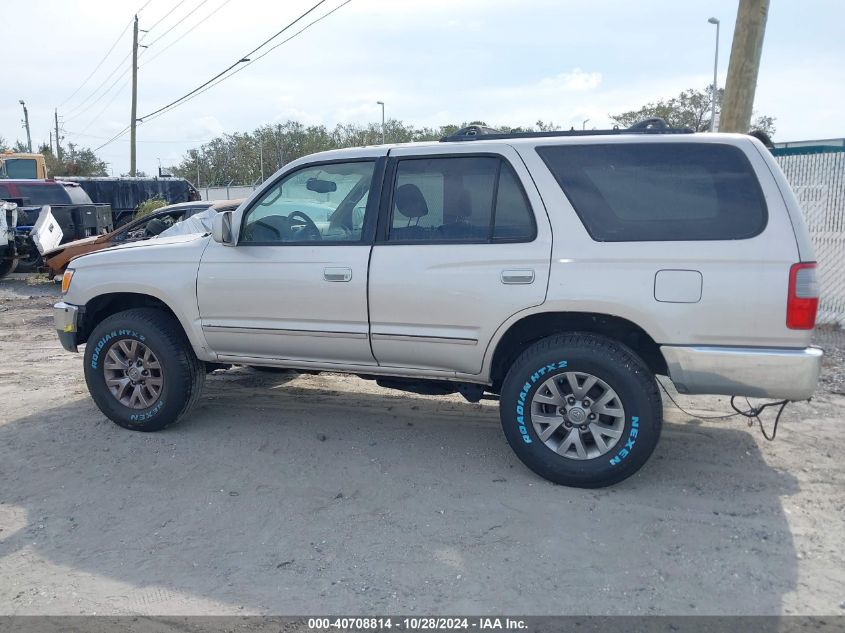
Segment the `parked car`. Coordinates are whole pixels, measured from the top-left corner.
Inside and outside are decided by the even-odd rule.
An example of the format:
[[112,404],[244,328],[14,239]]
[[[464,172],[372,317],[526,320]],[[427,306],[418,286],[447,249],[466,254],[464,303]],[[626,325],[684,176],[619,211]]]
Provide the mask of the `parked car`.
[[741,134],[699,134],[663,126],[621,130],[535,134],[461,134],[436,142],[343,149],[307,156],[285,166],[235,211],[217,214],[211,236],[183,235],[121,246],[75,259],[63,277],[63,300],[54,307],[55,325],[64,348],[74,351],[85,342],[84,372],[91,397],[105,415],[127,430],[156,431],[176,422],[197,403],[208,364],[245,364],[353,373],[393,388],[430,394],[458,392],[473,403],[484,396],[498,398],[504,435],[520,459],[539,475],[557,483],[586,487],[607,486],[631,476],[649,459],[662,430],[662,402],[655,375],[668,375],[679,392],[803,400],[814,394],[823,352],[810,345],[818,300],[815,255],[796,199],[771,153],[757,140]]
[[86,238],[63,244],[59,247],[44,254],[44,261],[50,276],[61,275],[71,259],[79,255],[104,249],[120,244],[148,239],[155,236],[171,227],[175,224],[209,209],[220,211],[233,211],[244,199],[229,200],[186,202],[167,206],[103,235]]
[[24,239],[17,265],[18,272],[33,272],[39,269],[42,263],[41,253],[32,239],[27,240],[31,230],[37,223],[45,207],[49,206],[55,221],[55,228],[60,230],[62,243],[110,232],[113,228],[111,208],[108,204],[95,204],[78,184],[64,181],[29,179],[9,179],[0,181],[0,199],[15,202],[18,206],[18,232]]

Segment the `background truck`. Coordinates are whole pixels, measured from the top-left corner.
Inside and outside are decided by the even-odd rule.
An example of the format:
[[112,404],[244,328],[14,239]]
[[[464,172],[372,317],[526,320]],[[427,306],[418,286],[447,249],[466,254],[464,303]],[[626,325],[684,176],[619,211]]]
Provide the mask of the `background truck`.
[[19,237],[23,237],[17,265],[17,272],[34,272],[41,266],[42,261],[41,254],[32,239],[31,232],[45,206],[49,206],[51,212],[62,232],[62,243],[109,232],[114,229],[111,209],[108,204],[94,204],[78,184],[69,182],[50,180],[0,180],[0,200],[14,202],[18,209],[18,214],[16,231]]
[[0,179],[47,179],[47,172],[45,159],[42,154],[32,153],[19,153],[8,151],[0,154]]

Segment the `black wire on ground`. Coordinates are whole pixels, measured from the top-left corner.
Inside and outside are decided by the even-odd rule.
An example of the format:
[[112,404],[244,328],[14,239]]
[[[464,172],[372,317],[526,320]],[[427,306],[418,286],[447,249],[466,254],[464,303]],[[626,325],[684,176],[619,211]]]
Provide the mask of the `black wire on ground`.
[[[763,404],[756,407],[752,406],[747,398],[745,398],[747,404],[749,408],[745,411],[738,408],[735,403],[736,396],[732,396],[730,400],[730,405],[735,413],[715,416],[702,416],[688,411],[679,405],[660,380],[657,380],[657,383],[675,407],[686,414],[699,419],[709,420],[726,419],[738,416],[748,418],[748,426],[752,426],[755,419],[757,420],[762,434],[766,440],[771,441],[775,439],[781,415],[790,400],[781,400]],[[765,409],[773,406],[779,406],[774,422],[771,435],[767,434],[762,421],[759,416]]]

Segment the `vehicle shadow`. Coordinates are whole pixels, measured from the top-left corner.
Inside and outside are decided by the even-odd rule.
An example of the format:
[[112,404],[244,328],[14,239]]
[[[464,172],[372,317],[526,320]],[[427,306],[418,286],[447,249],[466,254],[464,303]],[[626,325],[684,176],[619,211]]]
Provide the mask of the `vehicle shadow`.
[[[798,489],[795,478],[768,465],[744,427],[668,423],[652,461],[636,476],[613,488],[589,491],[555,486],[533,475],[512,455],[502,436],[495,406],[385,392],[365,393],[347,378],[333,390],[331,375],[295,381],[289,373],[257,379],[247,372],[209,375],[202,404],[190,418],[159,434],[130,433],[109,423],[86,397],[0,425],[0,508],[21,518],[0,534],[0,569],[15,569],[22,595],[38,582],[21,561],[35,557],[59,568],[55,592],[73,575],[75,592],[84,593],[78,577],[91,575],[120,589],[98,596],[97,613],[381,613],[648,614],[780,614],[783,596],[797,587],[797,557],[781,500]],[[5,613],[28,612],[11,594],[0,608]]]

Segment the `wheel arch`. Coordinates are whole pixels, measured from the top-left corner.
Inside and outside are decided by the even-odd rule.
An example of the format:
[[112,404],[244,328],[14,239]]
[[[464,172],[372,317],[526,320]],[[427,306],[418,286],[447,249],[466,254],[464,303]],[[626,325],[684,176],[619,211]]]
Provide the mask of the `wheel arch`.
[[185,327],[183,322],[179,315],[166,301],[153,295],[140,292],[109,292],[94,296],[85,303],[84,310],[84,317],[78,335],[77,342],[81,344],[86,342],[91,331],[105,319],[116,313],[135,308],[151,308],[160,310],[172,316],[179,325],[180,330],[188,340],[196,353],[205,348],[204,341],[195,340],[196,334]]
[[667,364],[658,344],[642,327],[624,317],[594,312],[580,312],[554,311],[529,314],[512,323],[501,334],[495,344],[489,367],[489,375],[493,391],[498,392],[508,368],[524,349],[535,342],[552,335],[570,332],[584,332],[603,335],[626,345],[639,355],[654,374],[668,375]]

